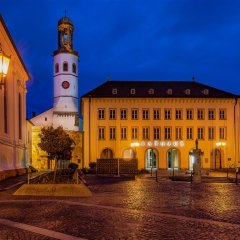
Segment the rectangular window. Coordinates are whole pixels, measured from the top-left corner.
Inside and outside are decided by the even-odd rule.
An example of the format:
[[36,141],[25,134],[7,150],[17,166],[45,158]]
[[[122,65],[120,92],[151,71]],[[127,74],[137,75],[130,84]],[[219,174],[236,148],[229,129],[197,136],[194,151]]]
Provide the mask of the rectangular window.
[[171,118],[171,109],[165,109],[164,112],[164,116],[165,120],[170,120]]
[[226,120],[226,109],[219,109],[219,119],[222,120]]
[[127,128],[125,127],[121,127],[121,140],[126,140],[127,138]]
[[204,120],[204,109],[198,109],[197,112],[197,116],[198,120]]
[[192,140],[193,138],[193,128],[191,127],[187,127],[187,129],[185,130],[187,130],[186,134],[187,136],[187,140]]
[[192,120],[193,118],[193,109],[187,109],[186,112],[186,119],[188,120]]
[[182,118],[182,110],[180,109],[176,109],[175,112],[175,119],[177,120],[181,120]]
[[200,140],[204,140],[204,128],[202,127],[198,127],[197,130],[197,138]]
[[138,109],[132,109],[131,112],[131,116],[132,120],[134,120],[138,119]]
[[211,120],[215,120],[215,109],[208,109],[208,119]]
[[4,90],[4,131],[7,135],[8,131],[8,111],[7,104],[8,106],[7,99],[7,83],[5,83]]
[[164,139],[167,140],[171,140],[171,127],[164,127]]
[[112,120],[116,119],[116,109],[110,109],[109,112],[109,119]]
[[143,109],[142,112],[142,119],[144,120],[148,120],[149,118],[149,109]]
[[127,109],[122,109],[121,108],[120,113],[121,120],[126,120],[127,118]]
[[116,127],[110,127],[109,132],[109,139],[112,140],[116,140]]
[[148,140],[149,138],[149,127],[143,127],[143,133],[142,137],[144,140]]
[[134,139],[138,139],[138,128],[136,127],[132,127],[131,132],[131,137],[134,141]]
[[153,112],[153,119],[155,120],[159,120],[160,118],[160,109],[154,109]]
[[98,130],[98,139],[100,140],[104,140],[105,138],[105,127],[99,127]]
[[182,128],[180,127],[176,127],[175,130],[175,136],[176,140],[182,140]]
[[153,134],[154,140],[160,140],[160,127],[154,127],[153,130]]
[[19,113],[19,122],[18,120],[19,124],[18,128],[19,130],[19,139],[22,139],[22,97],[20,93],[19,94],[19,99],[18,103],[19,103],[18,109]]
[[215,131],[214,127],[209,127],[208,130],[208,139],[210,140],[214,140],[215,138],[215,133],[214,129]]
[[219,130],[219,139],[224,140],[226,140],[226,128],[224,127],[220,127]]
[[105,119],[105,109],[98,109],[98,119]]

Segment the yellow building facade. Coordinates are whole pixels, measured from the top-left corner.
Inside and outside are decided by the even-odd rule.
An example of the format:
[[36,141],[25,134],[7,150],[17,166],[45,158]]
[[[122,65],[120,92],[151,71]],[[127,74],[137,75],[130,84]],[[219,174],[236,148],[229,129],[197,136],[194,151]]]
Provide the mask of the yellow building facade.
[[5,77],[2,73],[2,58],[0,58],[1,63],[0,70],[1,68],[0,83],[0,180],[13,176],[21,174],[26,172],[27,156],[27,135],[26,106],[26,83],[30,78],[25,65],[18,51],[3,19],[0,14],[0,52],[9,57],[10,58],[8,71]]
[[238,96],[193,81],[108,81],[81,97],[81,106],[83,118],[84,144],[84,154],[83,158],[84,166],[88,167],[89,162],[95,162],[100,158],[122,158],[127,159],[138,158],[138,169],[149,169],[153,168],[164,169],[174,168],[179,169],[192,169],[194,161],[192,151],[197,145],[202,151],[202,168],[209,169],[218,169],[238,165],[239,157],[239,103]]

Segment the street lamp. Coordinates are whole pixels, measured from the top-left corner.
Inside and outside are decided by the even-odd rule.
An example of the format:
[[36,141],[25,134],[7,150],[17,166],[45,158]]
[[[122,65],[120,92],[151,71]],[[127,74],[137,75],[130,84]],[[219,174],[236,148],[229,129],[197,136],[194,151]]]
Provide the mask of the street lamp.
[[136,147],[139,147],[140,145],[140,143],[138,142],[133,142],[129,145],[133,148],[134,148],[134,157],[136,160],[137,156]]
[[10,57],[4,54],[3,49],[2,51],[1,43],[0,46],[0,90],[4,84],[4,79],[7,74],[10,60]]
[[[216,142],[216,146],[219,147],[220,155],[220,170],[222,167],[222,155],[221,148],[222,146],[226,146],[226,142]],[[216,159],[215,161],[215,166],[216,164]],[[216,169],[216,166],[215,167]]]

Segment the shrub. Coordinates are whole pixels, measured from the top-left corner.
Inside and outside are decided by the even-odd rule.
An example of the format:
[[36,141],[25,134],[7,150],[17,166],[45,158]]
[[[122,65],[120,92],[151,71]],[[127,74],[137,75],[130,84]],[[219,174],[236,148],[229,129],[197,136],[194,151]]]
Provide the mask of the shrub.
[[90,169],[91,169],[95,170],[96,168],[96,162],[90,162],[89,165]]
[[78,168],[78,164],[74,163],[70,163],[68,166],[68,168],[73,169],[74,169],[74,170]]

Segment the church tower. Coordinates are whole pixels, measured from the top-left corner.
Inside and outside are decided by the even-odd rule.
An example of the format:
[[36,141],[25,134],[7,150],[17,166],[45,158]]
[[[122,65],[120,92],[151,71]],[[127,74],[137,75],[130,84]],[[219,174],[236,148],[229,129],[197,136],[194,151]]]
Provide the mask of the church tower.
[[78,93],[78,54],[73,48],[73,33],[74,27],[72,22],[69,18],[65,16],[58,21],[58,49],[53,53],[54,59],[54,95],[53,118],[53,127],[55,128],[61,126],[66,130],[79,131],[79,123],[78,104],[79,100]]

